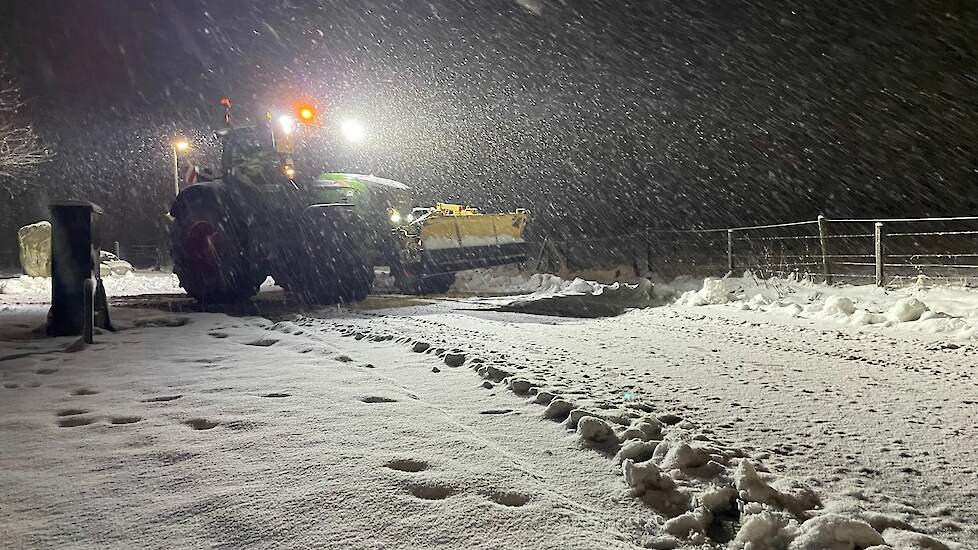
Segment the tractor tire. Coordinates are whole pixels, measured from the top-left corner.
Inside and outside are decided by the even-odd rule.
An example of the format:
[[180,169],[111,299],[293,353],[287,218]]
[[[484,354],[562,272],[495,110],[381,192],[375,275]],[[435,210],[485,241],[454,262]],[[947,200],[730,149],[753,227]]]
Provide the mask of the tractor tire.
[[350,213],[332,209],[310,211],[307,218],[297,229],[297,236],[283,252],[283,260],[272,277],[303,303],[326,305],[358,302],[366,298],[373,283],[374,270],[359,239],[364,233],[362,220]]
[[200,303],[240,303],[248,300],[257,294],[265,275],[257,271],[248,257],[245,233],[237,227],[227,215],[225,209],[214,200],[197,200],[184,205],[171,227],[173,270],[183,288]]

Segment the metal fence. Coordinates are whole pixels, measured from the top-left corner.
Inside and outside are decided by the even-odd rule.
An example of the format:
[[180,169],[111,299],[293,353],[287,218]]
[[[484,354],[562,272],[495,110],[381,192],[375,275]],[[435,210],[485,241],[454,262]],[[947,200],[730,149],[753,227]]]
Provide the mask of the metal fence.
[[116,254],[119,258],[127,261],[137,268],[143,269],[147,268],[158,269],[167,264],[168,259],[163,248],[153,244],[128,244],[117,242],[112,243],[112,248],[108,250]]
[[539,259],[542,268],[573,270],[624,264],[632,266],[636,274],[655,273],[665,277],[681,275],[719,275],[737,270],[751,270],[761,276],[805,276],[829,282],[872,282],[882,287],[920,278],[952,280],[965,284],[978,284],[978,216],[876,219],[829,219],[821,216],[814,220],[754,226],[693,230],[644,230],[622,235],[590,240],[544,242]]

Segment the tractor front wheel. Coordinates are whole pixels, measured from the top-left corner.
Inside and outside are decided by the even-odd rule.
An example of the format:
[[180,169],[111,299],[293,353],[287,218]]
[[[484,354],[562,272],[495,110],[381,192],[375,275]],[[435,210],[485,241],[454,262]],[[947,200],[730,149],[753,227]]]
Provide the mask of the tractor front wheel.
[[373,283],[374,273],[373,267],[363,249],[362,237],[364,233],[363,222],[355,214],[335,208],[312,209],[306,213],[304,221],[296,230],[296,236],[287,247],[274,276],[291,293],[306,303],[326,305],[340,303],[351,303],[361,301],[366,298]]
[[216,201],[198,201],[185,204],[171,227],[171,237],[173,269],[184,289],[200,303],[234,303],[246,301],[257,294],[264,275],[258,272],[249,260],[243,232],[237,229],[221,207]]

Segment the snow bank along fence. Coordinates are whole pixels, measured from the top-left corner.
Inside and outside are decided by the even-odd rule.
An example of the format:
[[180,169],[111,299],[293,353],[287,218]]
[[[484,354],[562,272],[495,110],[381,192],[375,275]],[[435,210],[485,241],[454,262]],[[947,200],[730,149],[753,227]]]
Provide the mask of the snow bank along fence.
[[541,257],[557,256],[556,262],[572,270],[630,263],[636,274],[655,273],[668,277],[683,275],[717,275],[736,270],[752,270],[760,276],[808,276],[830,282],[872,282],[881,287],[923,277],[958,281],[966,284],[978,282],[978,216],[874,219],[832,219],[820,216],[815,220],[730,228],[678,230],[644,230],[628,234],[584,241],[546,242]]

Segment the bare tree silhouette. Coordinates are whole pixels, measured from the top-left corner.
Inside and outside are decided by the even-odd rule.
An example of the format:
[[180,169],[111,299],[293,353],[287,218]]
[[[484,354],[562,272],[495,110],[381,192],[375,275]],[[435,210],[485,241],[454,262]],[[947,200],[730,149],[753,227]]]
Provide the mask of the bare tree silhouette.
[[38,185],[34,178],[37,174],[38,165],[52,159],[52,153],[43,147],[29,122],[24,119],[22,112],[24,103],[20,88],[8,65],[4,60],[0,60],[0,188],[10,193],[17,189]]

